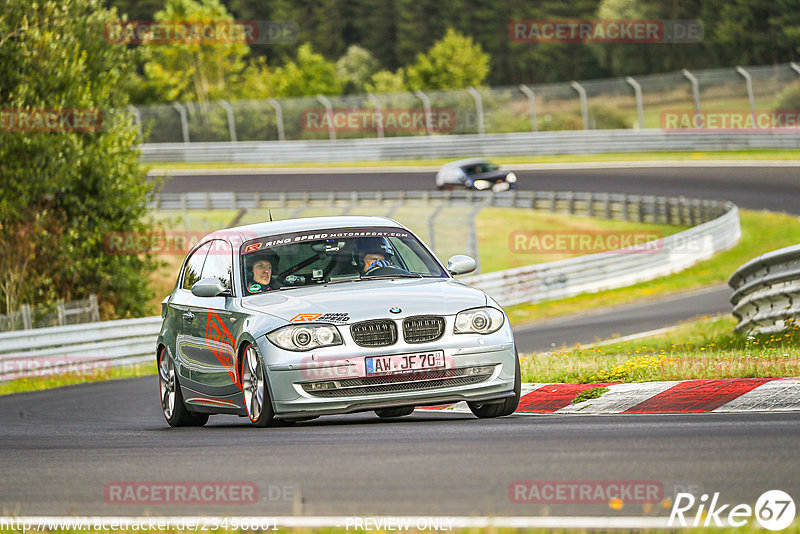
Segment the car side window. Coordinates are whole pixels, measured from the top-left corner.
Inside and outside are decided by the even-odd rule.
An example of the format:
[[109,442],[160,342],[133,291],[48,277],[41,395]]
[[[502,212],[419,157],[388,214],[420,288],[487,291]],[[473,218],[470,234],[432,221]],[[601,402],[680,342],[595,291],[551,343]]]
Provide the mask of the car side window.
[[206,244],[194,251],[191,255],[186,263],[185,269],[183,273],[182,283],[181,287],[184,289],[190,290],[195,283],[201,279],[201,275],[208,251],[210,247],[209,243]]
[[232,251],[230,244],[222,240],[214,240],[210,242],[210,248],[204,265],[202,271],[201,279],[213,277],[219,280],[226,289],[231,289]]

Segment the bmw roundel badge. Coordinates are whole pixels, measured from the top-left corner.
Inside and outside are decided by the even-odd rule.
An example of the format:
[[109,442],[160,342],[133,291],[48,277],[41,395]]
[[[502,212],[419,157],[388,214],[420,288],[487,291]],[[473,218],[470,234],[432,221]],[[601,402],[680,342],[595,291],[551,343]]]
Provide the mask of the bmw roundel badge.
[[390,312],[394,314],[398,314],[402,312],[401,308],[397,307],[393,307],[389,309]]

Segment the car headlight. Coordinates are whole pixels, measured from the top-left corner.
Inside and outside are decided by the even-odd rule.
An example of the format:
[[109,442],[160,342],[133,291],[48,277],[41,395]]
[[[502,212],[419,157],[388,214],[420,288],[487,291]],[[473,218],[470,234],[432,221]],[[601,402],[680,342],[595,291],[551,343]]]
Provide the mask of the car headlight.
[[483,180],[478,180],[473,183],[474,188],[478,190],[484,190],[488,189],[491,185],[491,183],[487,181]]
[[454,333],[458,334],[467,333],[472,333],[487,334],[492,333],[500,329],[504,322],[504,315],[501,311],[494,308],[484,307],[459,312],[456,316]]
[[267,334],[267,338],[274,344],[279,347],[287,350],[296,351],[305,351],[327,346],[342,345],[342,339],[336,327],[332,325],[320,324],[296,325],[292,324],[279,328]]
[[506,181],[509,183],[514,183],[517,181],[517,177],[516,176],[513,172],[509,172],[506,176]]

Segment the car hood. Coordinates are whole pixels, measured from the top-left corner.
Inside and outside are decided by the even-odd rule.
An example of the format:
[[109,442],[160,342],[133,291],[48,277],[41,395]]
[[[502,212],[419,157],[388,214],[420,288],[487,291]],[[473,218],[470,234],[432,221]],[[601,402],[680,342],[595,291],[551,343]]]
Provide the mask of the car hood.
[[[273,292],[247,297],[242,300],[242,306],[253,311],[265,313],[293,322],[305,321],[356,322],[368,319],[392,317],[397,318],[428,314],[451,315],[462,310],[487,305],[486,295],[481,291],[449,278],[423,279],[400,278],[383,280],[367,280],[332,284],[327,286],[305,287]],[[400,308],[400,313],[390,313],[389,308]]]

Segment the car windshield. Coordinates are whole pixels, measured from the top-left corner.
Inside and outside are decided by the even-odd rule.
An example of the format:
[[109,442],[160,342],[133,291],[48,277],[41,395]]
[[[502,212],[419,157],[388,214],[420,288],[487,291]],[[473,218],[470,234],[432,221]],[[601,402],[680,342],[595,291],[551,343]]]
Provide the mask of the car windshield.
[[482,162],[480,163],[474,164],[463,167],[464,172],[468,175],[473,175],[486,173],[494,171],[500,168],[496,165],[488,162]]
[[290,233],[262,237],[243,243],[241,251],[242,278],[245,282],[245,295],[259,294],[268,291],[341,282],[391,278],[448,277],[437,261],[410,231],[401,228],[365,227],[361,228],[338,228]]

